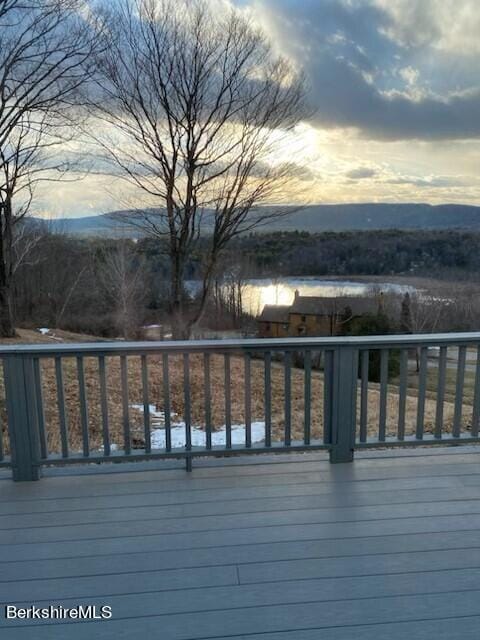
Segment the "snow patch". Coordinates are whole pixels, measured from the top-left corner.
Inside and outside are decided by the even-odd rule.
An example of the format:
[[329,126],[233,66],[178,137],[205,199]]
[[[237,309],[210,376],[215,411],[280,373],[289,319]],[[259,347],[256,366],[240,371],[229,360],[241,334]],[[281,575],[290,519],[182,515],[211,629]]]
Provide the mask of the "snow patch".
[[[121,447],[118,444],[114,443],[110,443],[110,452],[113,453],[111,452],[121,451]],[[95,452],[100,454],[105,455],[105,448],[106,447],[102,446],[99,448],[94,450]],[[81,451],[77,451],[78,454]]]
[[[178,423],[171,426],[171,444],[172,448],[178,448],[185,447],[186,441],[185,423]],[[193,447],[206,447],[206,432],[198,426],[192,426],[191,431],[191,442]],[[231,426],[231,440],[233,445],[240,445],[245,444],[245,425],[240,424]],[[154,429],[151,433],[151,440],[152,448],[157,448],[161,449],[166,447],[166,434],[165,429]],[[251,424],[251,435],[252,443],[264,441],[265,433],[265,422],[255,422]],[[212,446],[226,446],[226,428],[224,425],[221,429],[211,433]]]
[[[151,436],[151,442],[152,448],[159,449],[166,448],[165,415],[164,411],[157,411],[155,405],[149,405],[149,411],[152,427]],[[170,417],[171,428],[170,428],[172,448],[181,448],[186,446],[186,426],[184,421],[180,420],[178,414],[172,413]],[[231,439],[232,445],[240,445],[245,444],[246,434],[246,426],[243,424],[236,424],[231,426]],[[206,433],[204,429],[196,425],[192,425],[191,430],[191,442],[193,447],[206,447]],[[265,437],[265,422],[251,422],[251,442],[254,443],[263,441]],[[226,427],[224,424],[221,428],[211,432],[211,436],[212,446],[226,446]],[[144,408],[143,404],[132,404],[131,409],[143,412]]]
[[[149,404],[148,407],[151,423],[153,426],[162,425],[164,426],[165,416],[165,412],[156,410],[156,405],[152,404]],[[133,410],[143,412],[144,410],[144,404],[131,404],[130,406]],[[177,418],[176,414],[172,413],[171,415],[171,419]]]
[[38,331],[43,335],[48,335],[50,333],[50,329],[48,328],[38,328],[37,331]]

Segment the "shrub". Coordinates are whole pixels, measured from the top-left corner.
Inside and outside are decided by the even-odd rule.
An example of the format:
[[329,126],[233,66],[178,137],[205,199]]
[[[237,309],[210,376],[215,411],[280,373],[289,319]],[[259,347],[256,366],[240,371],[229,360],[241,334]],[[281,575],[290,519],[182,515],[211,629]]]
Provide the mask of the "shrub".
[[[369,314],[353,320],[349,323],[348,330],[348,335],[368,336],[369,335],[386,335],[391,334],[395,327],[384,313],[380,312],[376,314]],[[381,356],[381,350],[372,348],[369,352],[369,381],[380,382]],[[399,376],[400,364],[400,350],[396,349],[389,350],[388,367],[388,378]],[[359,362],[359,378],[361,364]]]

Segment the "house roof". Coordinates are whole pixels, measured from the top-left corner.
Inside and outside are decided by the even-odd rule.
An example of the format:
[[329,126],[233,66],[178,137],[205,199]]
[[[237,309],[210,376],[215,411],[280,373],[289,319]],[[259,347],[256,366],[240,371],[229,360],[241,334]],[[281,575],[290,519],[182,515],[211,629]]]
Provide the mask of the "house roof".
[[265,305],[258,319],[258,320],[266,322],[289,323],[289,314],[292,306],[272,305]]
[[290,308],[290,313],[306,315],[330,315],[344,312],[345,307],[350,307],[353,316],[375,313],[378,311],[378,300],[373,297],[355,297],[351,296],[335,297],[297,296]]
[[277,323],[289,323],[289,314],[293,313],[304,315],[329,315],[340,314],[344,311],[346,307],[350,308],[353,316],[363,315],[369,313],[375,314],[378,310],[379,305],[378,300],[374,297],[355,297],[351,296],[335,297],[297,296],[291,306],[279,305],[265,305],[258,319],[259,321]]

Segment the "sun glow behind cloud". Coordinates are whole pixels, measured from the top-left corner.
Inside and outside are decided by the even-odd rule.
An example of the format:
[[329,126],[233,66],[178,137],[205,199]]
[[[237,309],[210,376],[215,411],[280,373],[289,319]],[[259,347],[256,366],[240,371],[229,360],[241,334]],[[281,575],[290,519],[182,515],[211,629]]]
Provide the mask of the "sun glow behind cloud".
[[[290,195],[292,201],[307,202],[458,202],[480,204],[480,74],[478,66],[480,14],[479,0],[301,0],[231,0],[267,31],[277,50],[290,58],[305,71],[310,89],[311,117],[291,132],[275,132],[279,144],[268,160],[272,165],[291,162],[295,185]],[[126,200],[133,201],[136,195],[118,178],[93,173],[80,182],[40,186],[38,210],[45,215],[88,215],[123,207]],[[230,5],[228,0],[212,0],[222,10]]]

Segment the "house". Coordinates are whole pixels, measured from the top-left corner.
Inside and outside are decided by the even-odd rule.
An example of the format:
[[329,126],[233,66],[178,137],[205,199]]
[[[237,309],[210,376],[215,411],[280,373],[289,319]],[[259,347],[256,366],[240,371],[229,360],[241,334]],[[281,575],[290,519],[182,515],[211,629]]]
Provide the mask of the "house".
[[265,305],[260,315],[257,319],[259,328],[259,337],[282,338],[290,336],[290,320],[289,315],[291,306],[271,305]]
[[334,297],[302,296],[296,290],[293,305],[287,306],[265,305],[258,319],[258,332],[260,337],[276,338],[300,336],[332,336],[344,333],[346,325],[354,319],[369,314],[376,314],[382,304],[381,297]]

